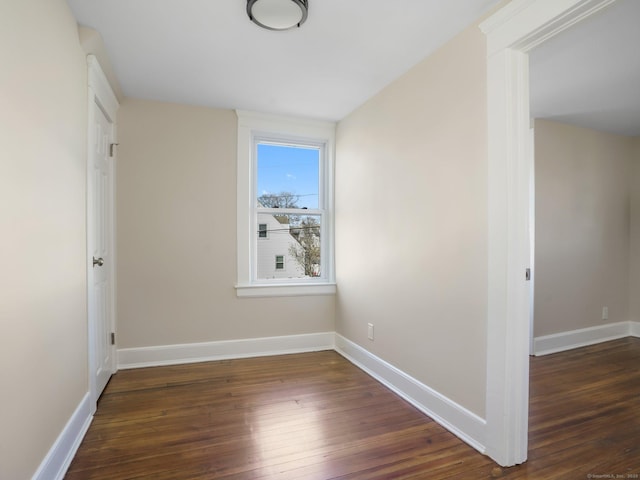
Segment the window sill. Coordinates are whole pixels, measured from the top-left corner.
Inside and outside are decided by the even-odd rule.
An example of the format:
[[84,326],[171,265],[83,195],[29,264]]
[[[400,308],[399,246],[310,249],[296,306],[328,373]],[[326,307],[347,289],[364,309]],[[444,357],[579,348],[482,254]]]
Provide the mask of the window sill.
[[253,285],[236,285],[236,289],[237,297],[266,297],[289,296],[305,296],[328,295],[334,295],[336,292],[336,283],[316,283],[314,284],[275,284]]

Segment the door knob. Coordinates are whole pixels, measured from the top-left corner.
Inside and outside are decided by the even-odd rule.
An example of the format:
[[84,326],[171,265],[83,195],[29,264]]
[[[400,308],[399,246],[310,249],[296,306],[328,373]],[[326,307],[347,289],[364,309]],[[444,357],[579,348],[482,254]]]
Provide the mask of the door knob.
[[95,267],[96,265],[101,266],[103,266],[104,262],[103,258],[97,258],[93,257],[93,266]]

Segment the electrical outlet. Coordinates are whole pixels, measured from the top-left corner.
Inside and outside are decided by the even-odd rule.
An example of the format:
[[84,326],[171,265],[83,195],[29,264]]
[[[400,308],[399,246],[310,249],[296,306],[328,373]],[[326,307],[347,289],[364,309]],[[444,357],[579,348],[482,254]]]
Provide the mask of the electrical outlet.
[[608,306],[604,306],[602,310],[602,320],[608,320],[609,316]]
[[369,323],[368,324],[368,339],[373,341],[374,339],[374,328],[373,324]]

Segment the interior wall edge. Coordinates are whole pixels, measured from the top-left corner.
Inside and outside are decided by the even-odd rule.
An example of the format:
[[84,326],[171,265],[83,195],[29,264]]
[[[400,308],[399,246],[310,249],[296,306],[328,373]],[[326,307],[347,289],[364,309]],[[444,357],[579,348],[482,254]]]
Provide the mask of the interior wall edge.
[[452,400],[414,378],[336,332],[335,337],[335,350],[356,366],[367,373],[436,422],[482,454],[486,454],[486,420],[478,416]]

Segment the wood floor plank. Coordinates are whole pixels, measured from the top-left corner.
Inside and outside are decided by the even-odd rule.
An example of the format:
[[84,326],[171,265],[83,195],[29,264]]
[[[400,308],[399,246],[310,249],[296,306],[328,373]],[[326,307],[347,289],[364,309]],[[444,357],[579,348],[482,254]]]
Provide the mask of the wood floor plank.
[[116,373],[101,398],[95,418],[68,471],[66,479],[143,479],[166,480],[201,479],[247,480],[289,480],[476,479],[586,479],[588,475],[620,475],[628,479],[640,474],[640,339],[628,338],[562,353],[531,359],[529,461],[522,465],[502,470],[486,456],[480,454],[333,351],[130,370]]

